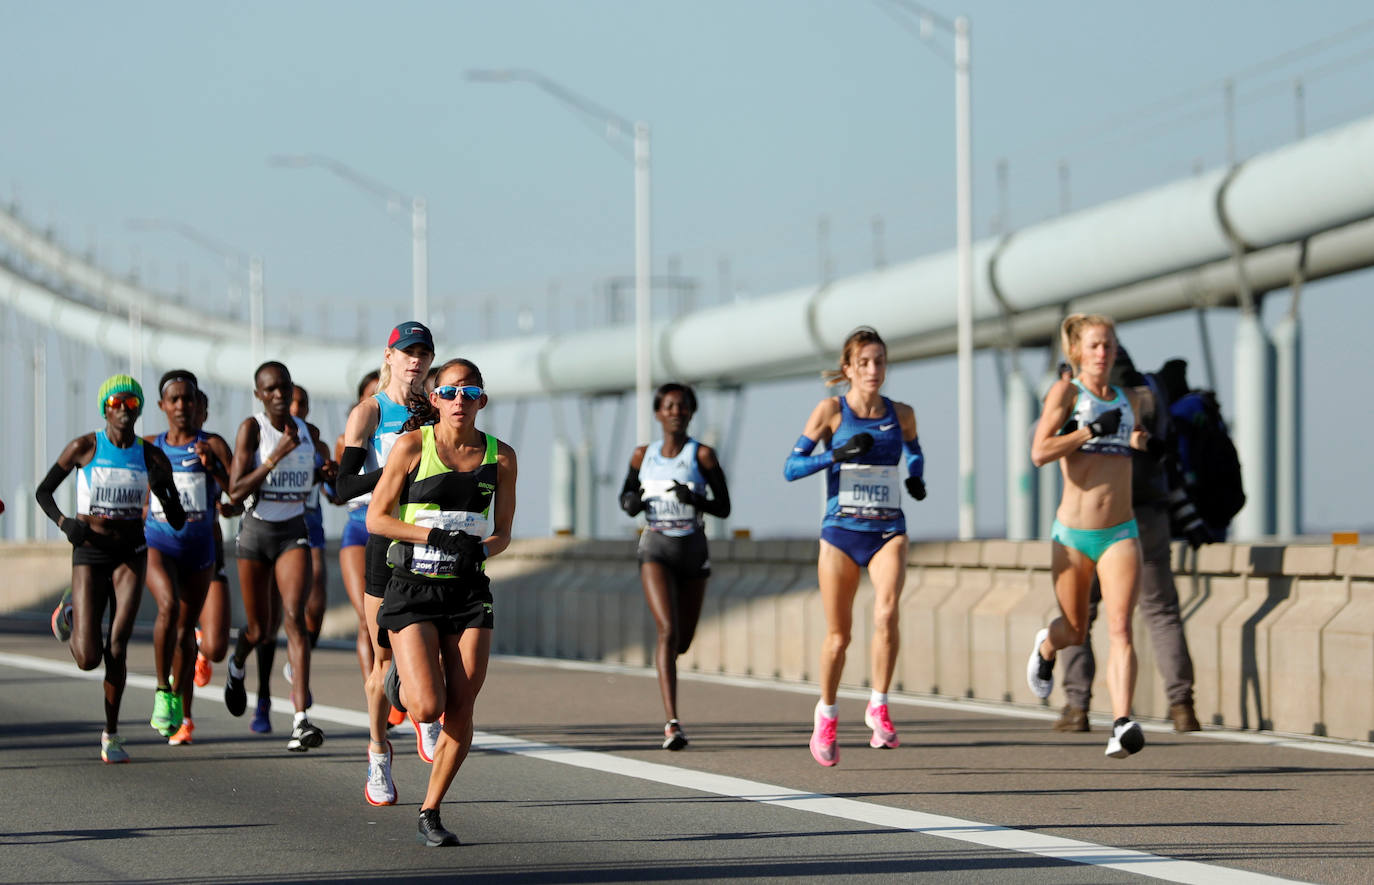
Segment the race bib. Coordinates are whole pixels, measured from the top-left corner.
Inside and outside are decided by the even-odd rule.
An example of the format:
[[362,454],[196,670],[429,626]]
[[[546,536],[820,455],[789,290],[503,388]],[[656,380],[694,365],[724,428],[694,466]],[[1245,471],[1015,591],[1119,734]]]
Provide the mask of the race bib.
[[96,466],[92,468],[90,478],[89,515],[118,519],[141,519],[147,488],[147,476],[145,472],[119,467]]
[[[188,522],[197,522],[205,519],[207,515],[205,507],[207,500],[207,474],[199,472],[173,472],[173,480]],[[150,512],[155,519],[166,522],[166,515],[161,501],[155,494],[150,501]]]
[[[414,524],[427,529],[440,528],[449,531],[462,531],[480,538],[486,537],[488,520],[484,514],[465,511],[422,510],[415,514]],[[410,571],[416,574],[434,577],[454,577],[456,557],[424,544],[415,544],[412,556]]]
[[[660,480],[650,479],[642,481],[647,521],[650,527],[657,531],[689,530],[694,529],[697,524],[698,516],[696,508],[690,504],[679,501],[671,489],[674,484],[674,480]],[[699,488],[693,483],[682,483],[694,492],[700,493]]]
[[258,497],[262,502],[303,502],[314,482],[314,461],[311,455],[302,443],[270,471],[260,487]]
[[842,463],[839,470],[837,501],[840,515],[868,519],[893,519],[900,513],[900,484],[897,465],[874,465]]

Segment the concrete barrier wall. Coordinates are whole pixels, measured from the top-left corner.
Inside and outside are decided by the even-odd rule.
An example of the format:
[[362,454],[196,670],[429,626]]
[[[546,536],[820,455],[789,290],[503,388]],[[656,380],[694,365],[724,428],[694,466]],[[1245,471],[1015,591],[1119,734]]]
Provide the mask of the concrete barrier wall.
[[[1187,639],[1194,662],[1197,713],[1204,723],[1374,742],[1374,547],[1211,545],[1194,552],[1179,544],[1173,557]],[[1024,667],[1032,636],[1057,613],[1050,585],[1048,542],[989,541],[913,543],[900,610],[902,645],[893,688],[897,691],[1038,705],[1025,684]],[[546,538],[521,540],[488,564],[496,600],[495,651],[503,653],[652,666],[655,629],[643,600],[632,542]],[[815,540],[712,541],[712,576],[696,640],[679,665],[686,670],[813,682],[825,624],[815,578]],[[70,548],[63,543],[0,545],[0,611],[43,611],[70,580]],[[850,688],[867,686],[873,593],[865,579],[855,601],[855,629],[841,681]],[[1137,618],[1136,641],[1140,671],[1134,711],[1141,717],[1165,717],[1168,707],[1147,632]],[[338,582],[337,557],[331,548],[328,636],[351,637],[357,622]],[[1093,711],[1108,713],[1108,698],[1100,673],[1093,690]],[[1098,627],[1092,637],[1099,661],[1106,661],[1105,629]],[[1057,708],[1064,702],[1057,687],[1048,704]]]
[[[1179,544],[1173,557],[1186,634],[1195,665],[1197,712],[1205,724],[1374,741],[1374,547],[1211,545],[1195,553]],[[986,541],[912,544],[901,608],[902,645],[894,691],[1039,705],[1025,684],[1024,669],[1033,634],[1058,612],[1050,587],[1050,545],[1045,542]],[[654,627],[643,600],[631,541],[539,540],[521,541],[489,564],[497,606],[496,652],[639,665],[652,665]],[[713,541],[711,551],[713,575],[694,643],[679,665],[685,670],[813,682],[825,623],[815,583],[815,541]],[[873,593],[865,579],[855,600],[855,627],[842,680],[847,687],[867,687]],[[1140,671],[1134,711],[1140,716],[1165,718],[1168,707],[1147,632],[1137,618],[1136,640]],[[1110,712],[1101,670],[1094,686],[1093,711]],[[1098,627],[1092,637],[1099,661],[1106,661],[1106,629]],[[1064,703],[1057,687],[1048,704],[1056,708]]]

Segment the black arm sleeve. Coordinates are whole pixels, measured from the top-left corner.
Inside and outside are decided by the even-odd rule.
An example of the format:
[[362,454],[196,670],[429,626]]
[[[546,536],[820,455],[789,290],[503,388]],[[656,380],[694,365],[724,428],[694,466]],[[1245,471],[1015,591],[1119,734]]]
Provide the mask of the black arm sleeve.
[[632,517],[637,515],[646,509],[641,495],[639,475],[638,470],[631,464],[628,470],[619,498],[619,504],[622,510]]
[[638,493],[640,488],[639,471],[631,465],[627,472],[622,488],[621,493],[630,492]]
[[359,473],[366,461],[366,450],[362,447],[350,446],[345,448],[341,456],[335,487],[338,496],[342,501],[347,501],[372,491],[380,479],[383,472],[381,468],[367,473]]
[[714,468],[706,471],[705,478],[712,494],[710,499],[698,495],[699,500],[694,502],[697,509],[707,514],[723,519],[728,517],[731,511],[731,503],[724,473],[718,463]]
[[71,471],[55,463],[47,474],[37,487],[35,494],[36,501],[44,513],[51,520],[60,527],[63,519],[63,515],[55,502],[54,493]]

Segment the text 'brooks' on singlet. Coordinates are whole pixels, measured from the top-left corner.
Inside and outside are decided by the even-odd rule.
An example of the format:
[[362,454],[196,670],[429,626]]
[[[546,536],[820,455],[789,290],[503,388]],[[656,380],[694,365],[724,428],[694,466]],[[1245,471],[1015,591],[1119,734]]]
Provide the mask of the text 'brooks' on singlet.
[[831,464],[827,469],[827,504],[823,524],[857,531],[888,532],[905,532],[905,520],[901,505],[903,471],[900,465],[903,449],[902,431],[895,409],[888,398],[882,398],[884,413],[878,418],[859,418],[850,408],[845,397],[840,396],[841,421],[830,442],[831,450],[843,445],[856,434],[867,431],[873,438],[873,445],[867,453],[853,460]]
[[1131,456],[1130,436],[1135,425],[1135,416],[1129,400],[1120,387],[1112,386],[1113,398],[1109,400],[1102,400],[1088,390],[1076,377],[1072,382],[1079,391],[1070,418],[1077,420],[1078,427],[1086,427],[1107,412],[1120,408],[1122,415],[1117,430],[1113,433],[1091,439],[1080,448],[1081,452]]
[[203,431],[198,431],[194,439],[187,445],[172,445],[167,442],[167,433],[163,432],[156,437],[156,444],[167,456],[171,464],[173,481],[178,492],[182,506],[186,513],[186,524],[180,532],[170,527],[162,503],[156,496],[151,496],[145,527],[146,532],[183,536],[213,533],[214,504],[219,496],[218,484],[205,469],[195,450],[196,444],[209,438]]
[[670,537],[683,537],[701,529],[705,518],[693,505],[679,501],[671,489],[674,482],[680,482],[698,494],[705,495],[707,485],[698,460],[699,442],[689,437],[678,454],[670,458],[662,454],[662,439],[651,443],[646,448],[639,472],[639,476],[646,508],[647,528]]
[[[420,427],[422,445],[420,462],[407,476],[400,496],[399,519],[415,526],[465,532],[480,539],[490,535],[492,528],[492,509],[498,477],[498,439],[485,433],[485,452],[481,463],[474,471],[454,471],[441,461],[435,445],[434,426]],[[415,544],[407,571],[426,578],[448,579],[457,578],[455,557],[424,544]]]
[[143,510],[148,494],[148,477],[143,440],[136,436],[132,445],[126,448],[116,446],[102,429],[95,432],[96,450],[92,460],[78,471],[77,498],[77,513],[119,520],[143,520]]
[[[315,466],[315,450],[310,432],[303,419],[292,416],[291,420],[295,422],[300,443],[270,470],[255,494],[253,505],[246,514],[265,521],[280,522],[303,514],[305,501],[314,482]],[[265,412],[253,415],[259,426],[259,444],[254,456],[254,467],[259,466],[271,456],[284,433],[273,427]]]

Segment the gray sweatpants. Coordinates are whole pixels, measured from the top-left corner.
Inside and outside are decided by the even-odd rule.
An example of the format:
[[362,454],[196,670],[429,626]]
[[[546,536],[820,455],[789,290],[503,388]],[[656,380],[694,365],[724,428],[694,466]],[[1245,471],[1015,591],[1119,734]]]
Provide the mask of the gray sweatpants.
[[[1179,600],[1170,561],[1170,529],[1167,511],[1163,506],[1140,505],[1134,511],[1143,553],[1143,565],[1138,603],[1138,611],[1148,627],[1158,669],[1164,681],[1169,704],[1193,703],[1193,666],[1184,635],[1180,615]],[[1063,648],[1057,653],[1067,704],[1086,710],[1090,705],[1091,687],[1095,674],[1095,661],[1090,641],[1082,645]],[[1096,617],[1100,595],[1098,583],[1094,577],[1089,614],[1089,630]]]

